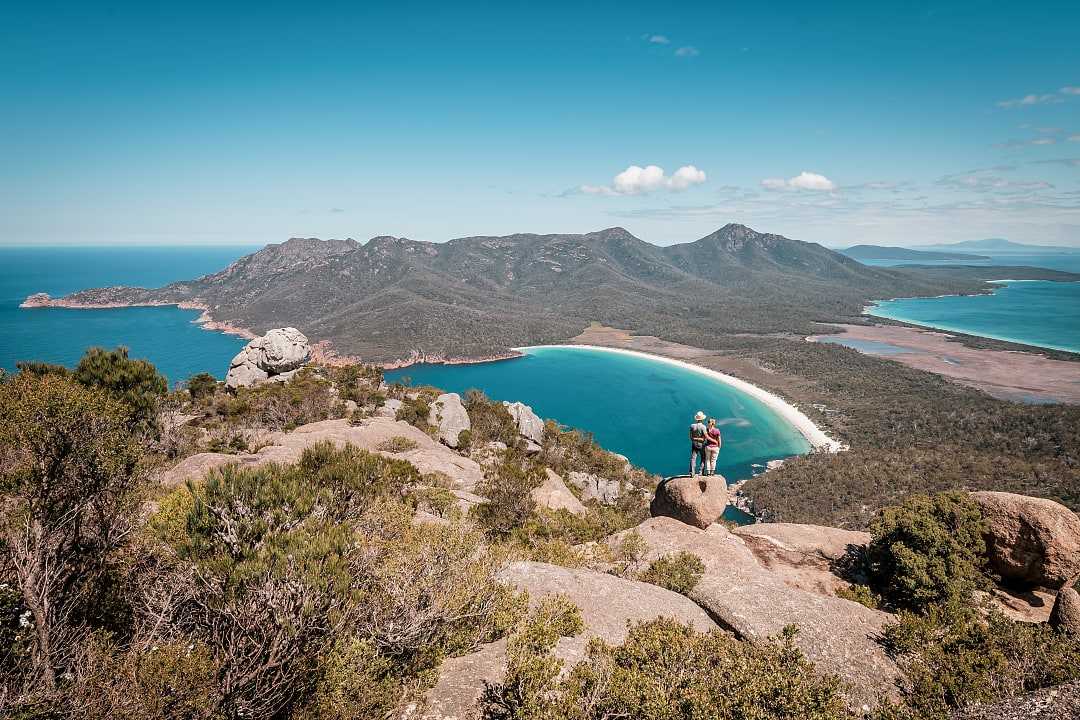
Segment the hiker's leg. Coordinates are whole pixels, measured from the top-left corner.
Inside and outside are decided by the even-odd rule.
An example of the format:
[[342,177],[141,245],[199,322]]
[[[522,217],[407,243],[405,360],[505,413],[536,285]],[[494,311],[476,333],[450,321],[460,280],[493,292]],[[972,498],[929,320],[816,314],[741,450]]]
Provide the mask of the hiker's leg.
[[691,476],[695,475],[695,461],[697,457],[697,450],[692,447],[691,449],[690,462],[690,474]]

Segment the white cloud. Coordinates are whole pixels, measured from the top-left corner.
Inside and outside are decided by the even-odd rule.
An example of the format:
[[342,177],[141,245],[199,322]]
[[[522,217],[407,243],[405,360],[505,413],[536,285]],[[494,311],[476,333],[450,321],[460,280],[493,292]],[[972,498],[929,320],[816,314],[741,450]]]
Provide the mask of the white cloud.
[[682,166],[668,177],[662,167],[654,165],[642,166],[632,165],[614,177],[611,186],[582,185],[579,189],[581,193],[608,196],[645,194],[659,190],[681,191],[706,181],[706,173],[692,165]]
[[1080,142],[1080,134],[1077,134],[1069,136],[1068,141],[1071,142]]
[[647,35],[647,40],[649,43],[666,45],[670,44],[670,40],[667,36],[660,34]]
[[1043,104],[1061,102],[1060,98],[1053,92],[1048,94],[1029,94],[1019,98],[1000,101],[995,104],[1002,108],[1010,108]]
[[831,180],[823,175],[806,171],[802,171],[799,175],[786,180],[782,178],[768,178],[761,181],[763,187],[770,190],[778,190],[787,189],[821,191],[833,191],[838,186]]
[[681,57],[695,57],[700,55],[700,51],[695,47],[691,46],[684,46],[679,48],[675,51],[675,55]]
[[1080,95],[1080,86],[1067,86],[1060,89],[1060,93],[1067,95]]
[[1043,138],[1038,138],[1031,141],[1030,144],[1035,145],[1051,145],[1057,142],[1055,138],[1045,137],[1041,137]]

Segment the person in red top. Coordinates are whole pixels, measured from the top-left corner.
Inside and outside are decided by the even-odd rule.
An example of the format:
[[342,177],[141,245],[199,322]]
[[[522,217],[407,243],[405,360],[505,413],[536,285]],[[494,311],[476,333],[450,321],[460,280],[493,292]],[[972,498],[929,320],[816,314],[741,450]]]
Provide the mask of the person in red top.
[[721,433],[717,427],[715,418],[709,418],[706,436],[706,445],[705,449],[706,459],[706,474],[710,475],[714,475],[716,471],[716,465],[721,444]]

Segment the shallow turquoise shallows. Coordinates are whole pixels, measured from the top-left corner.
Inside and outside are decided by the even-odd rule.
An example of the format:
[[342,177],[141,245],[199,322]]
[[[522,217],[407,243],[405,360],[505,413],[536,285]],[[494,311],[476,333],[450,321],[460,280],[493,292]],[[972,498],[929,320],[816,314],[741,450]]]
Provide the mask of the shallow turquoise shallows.
[[1080,282],[1006,281],[992,294],[984,295],[897,299],[878,303],[867,310],[867,314],[940,329],[1036,346],[1080,353]]
[[11,371],[19,360],[36,360],[73,366],[89,346],[128,346],[132,357],[150,359],[172,384],[204,371],[223,378],[230,360],[246,342],[235,336],[205,330],[192,322],[200,313],[171,307],[155,307],[85,310],[50,308],[22,309],[17,306],[31,293],[47,292],[56,297],[81,289],[123,284],[154,287],[215,272],[256,248],[236,246],[232,247],[48,248],[0,248],[0,368]]
[[541,417],[558,419],[559,423],[591,432],[602,447],[625,455],[637,465],[662,475],[687,473],[689,454],[688,430],[695,412],[700,409],[719,420],[724,442],[717,469],[731,481],[749,477],[771,460],[809,452],[809,444],[792,425],[754,398],[707,375],[645,357],[582,348],[542,347],[529,349],[523,358],[470,365],[419,365],[386,373],[389,381],[408,379],[414,385],[430,385],[461,393],[475,387],[496,400],[521,401],[533,407]]

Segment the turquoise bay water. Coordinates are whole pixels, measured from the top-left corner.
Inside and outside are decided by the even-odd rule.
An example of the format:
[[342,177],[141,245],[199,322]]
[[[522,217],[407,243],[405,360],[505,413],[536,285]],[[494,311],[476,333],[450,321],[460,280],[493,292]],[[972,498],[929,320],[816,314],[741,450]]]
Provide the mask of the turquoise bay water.
[[866,310],[868,314],[934,328],[1066,351],[1080,352],[1080,282],[1010,281],[998,283],[1000,287],[993,294],[985,295],[895,299],[878,303]]
[[521,401],[533,407],[540,417],[556,419],[563,424],[591,432],[602,447],[626,455],[633,463],[663,476],[687,473],[689,452],[688,430],[694,413],[699,409],[718,419],[724,438],[717,468],[730,482],[749,477],[768,461],[808,452],[809,444],[795,428],[753,397],[706,375],[648,358],[583,348],[542,347],[527,350],[524,358],[469,365],[418,365],[386,373],[389,382],[408,378],[412,385],[431,385],[459,393],[475,387],[496,400]]
[[256,248],[248,246],[216,247],[98,247],[0,248],[0,338],[0,368],[13,371],[18,360],[37,360],[73,366],[88,347],[126,345],[135,357],[151,360],[173,385],[202,370],[223,378],[230,358],[245,344],[242,338],[205,330],[192,322],[200,313],[171,307],[127,308],[96,310],[79,310],[55,308],[22,309],[17,306],[32,292],[47,292],[55,297],[82,289],[120,284],[155,287],[217,271]]

